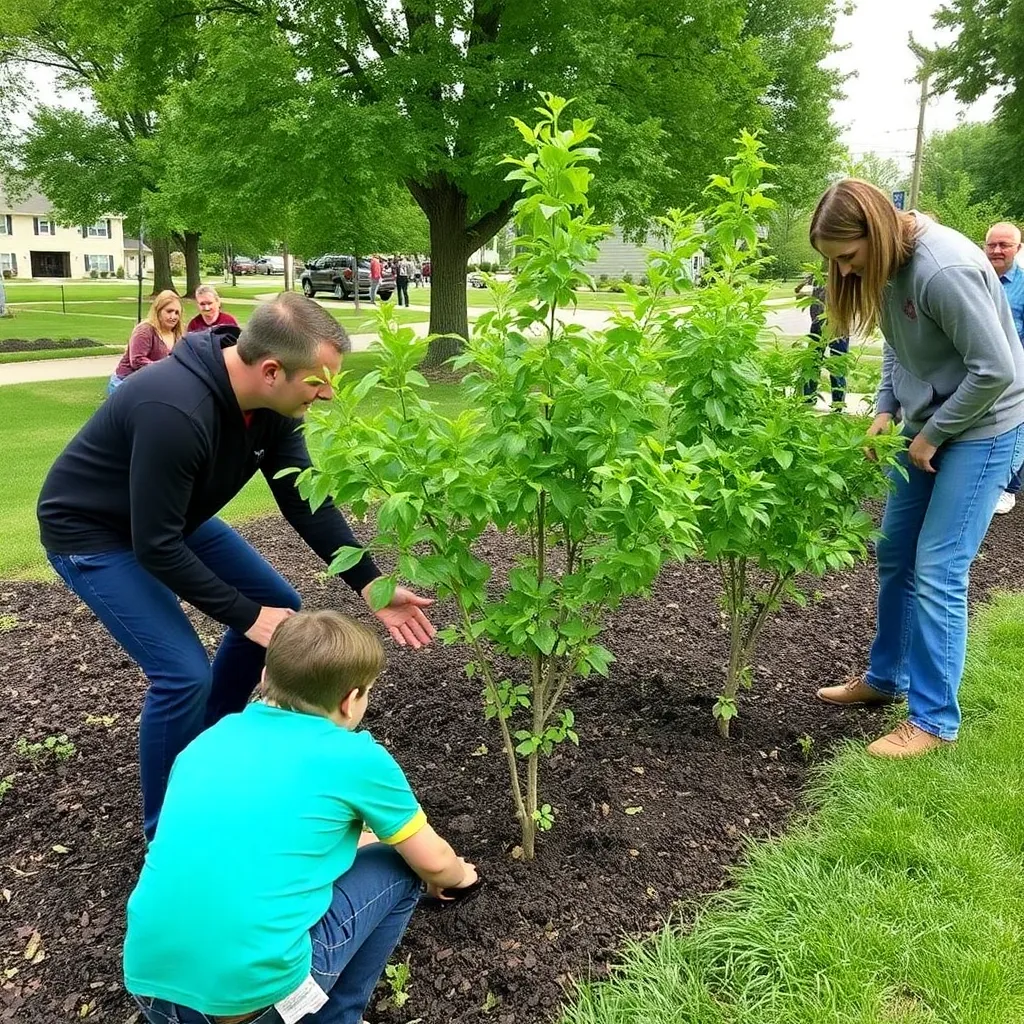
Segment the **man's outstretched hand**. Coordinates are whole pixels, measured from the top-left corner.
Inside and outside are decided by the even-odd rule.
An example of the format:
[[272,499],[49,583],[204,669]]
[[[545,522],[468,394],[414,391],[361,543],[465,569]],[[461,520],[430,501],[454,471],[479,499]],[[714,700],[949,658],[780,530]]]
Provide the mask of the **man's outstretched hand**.
[[[393,640],[400,646],[410,646],[416,649],[429,644],[436,633],[436,629],[427,617],[423,610],[433,604],[433,599],[422,597],[407,588],[397,587],[389,605],[374,613],[388,630]],[[368,594],[370,584],[361,591],[364,600],[369,604]]]

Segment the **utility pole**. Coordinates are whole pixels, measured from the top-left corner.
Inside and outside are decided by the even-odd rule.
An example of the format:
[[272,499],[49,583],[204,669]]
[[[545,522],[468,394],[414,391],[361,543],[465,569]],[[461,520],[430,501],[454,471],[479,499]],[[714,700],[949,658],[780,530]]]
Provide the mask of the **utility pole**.
[[920,82],[921,88],[919,103],[919,114],[909,202],[910,209],[915,209],[918,203],[921,179],[925,124],[925,112],[930,93],[931,63],[934,53],[914,41],[912,33],[909,38],[909,46],[919,63],[918,73],[913,80]]

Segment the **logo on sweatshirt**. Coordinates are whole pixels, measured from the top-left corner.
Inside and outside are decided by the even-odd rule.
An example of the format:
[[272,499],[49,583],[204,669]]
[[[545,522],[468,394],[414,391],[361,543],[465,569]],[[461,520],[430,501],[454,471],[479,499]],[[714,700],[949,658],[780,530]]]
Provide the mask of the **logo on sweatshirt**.
[[916,307],[912,299],[908,298],[904,304],[903,311],[907,318],[915,322],[918,316]]
[[261,462],[264,455],[265,449],[261,449],[259,450],[254,450],[253,454],[258,465]]

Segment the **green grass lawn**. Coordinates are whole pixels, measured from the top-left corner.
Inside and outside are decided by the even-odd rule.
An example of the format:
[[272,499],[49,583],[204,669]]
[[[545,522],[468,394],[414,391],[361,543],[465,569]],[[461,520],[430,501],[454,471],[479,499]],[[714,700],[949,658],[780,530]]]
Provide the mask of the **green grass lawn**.
[[[575,294],[578,308],[589,309],[611,309],[628,304],[628,298],[622,293],[578,291]],[[484,289],[467,289],[467,302],[470,308],[486,308],[493,307],[494,301],[489,291]],[[417,294],[411,293],[411,299],[416,302]]]
[[[0,449],[5,453],[0,465],[0,520],[4,542],[0,550],[0,578],[47,578],[50,574],[38,538],[34,507],[47,470],[67,442],[105,398],[106,377],[0,386]],[[227,507],[224,514],[234,522],[273,511],[273,499],[262,476],[257,476]],[[447,413],[455,413],[461,406],[456,384],[433,384],[428,395]],[[376,357],[367,353],[353,353],[345,358],[345,368],[360,376],[375,365]],[[368,412],[380,407],[383,397],[378,391],[369,393],[365,405]]]
[[1021,786],[1021,753],[1024,749],[1024,695],[1021,690],[1021,653],[1024,649],[1024,594],[1004,595],[975,613],[962,692],[965,728],[958,746],[911,762],[875,761],[853,743],[821,771],[812,795],[816,813],[780,839],[754,847],[733,888],[722,894],[687,933],[671,927],[647,942],[627,945],[623,965],[608,983],[583,987],[563,1024],[1019,1024],[1024,1018],[1024,823]]
[[72,314],[65,315],[61,313],[15,310],[13,316],[0,318],[0,339],[21,338],[32,340],[46,337],[58,339],[87,337],[100,342],[124,347],[134,325],[132,321],[106,316],[76,316]]

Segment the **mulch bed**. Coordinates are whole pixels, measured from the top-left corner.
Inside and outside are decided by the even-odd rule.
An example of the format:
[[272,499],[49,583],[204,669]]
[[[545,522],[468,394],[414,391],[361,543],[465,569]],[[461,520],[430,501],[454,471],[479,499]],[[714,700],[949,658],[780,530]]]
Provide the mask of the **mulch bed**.
[[30,352],[55,350],[67,348],[74,349],[96,347],[104,347],[105,343],[88,338],[67,339],[69,338],[54,339],[49,338],[27,339],[13,338],[11,339],[0,340],[0,354],[7,352]]
[[[812,699],[814,689],[862,669],[873,630],[874,579],[870,565],[808,585],[815,598],[806,610],[786,609],[770,624],[758,658],[755,687],[743,695],[730,742],[718,739],[710,714],[727,659],[714,574],[704,565],[665,569],[651,601],[630,601],[615,617],[605,639],[617,656],[609,679],[587,680],[572,698],[582,746],[559,752],[541,776],[545,798],[560,811],[555,830],[542,838],[538,860],[529,866],[509,856],[518,839],[506,788],[506,769],[494,728],[482,720],[478,685],[465,679],[457,649],[394,650],[366,720],[376,736],[396,751],[436,828],[485,871],[489,885],[476,899],[458,908],[417,914],[399,952],[411,962],[410,999],[400,1010],[386,1005],[382,986],[367,1016],[374,1022],[486,1021],[521,1024],[552,1020],[574,979],[604,976],[624,937],[657,929],[681,902],[687,915],[705,895],[722,887],[747,840],[778,834],[798,807],[809,767],[796,740],[810,736],[812,764],[843,738],[876,735],[884,721],[879,712],[833,710]],[[0,812],[0,1019],[34,1024],[85,1018],[127,1024],[134,1012],[119,982],[124,905],[140,866],[142,853],[135,725],[144,690],[140,674],[84,608],[60,586],[0,583],[4,714],[0,720],[0,777],[15,775]],[[360,608],[341,583],[320,577],[321,565],[279,520],[251,524],[245,532],[298,587],[310,608],[332,605],[360,615]],[[973,598],[1024,582],[1024,514],[996,520],[973,576]],[[64,732],[78,749],[72,759],[33,766],[13,750],[20,736],[33,743]],[[512,549],[506,538],[487,538],[494,560],[508,564]],[[219,630],[199,615],[196,624],[212,650]],[[432,616],[439,625],[450,620],[452,610],[440,605]]]

